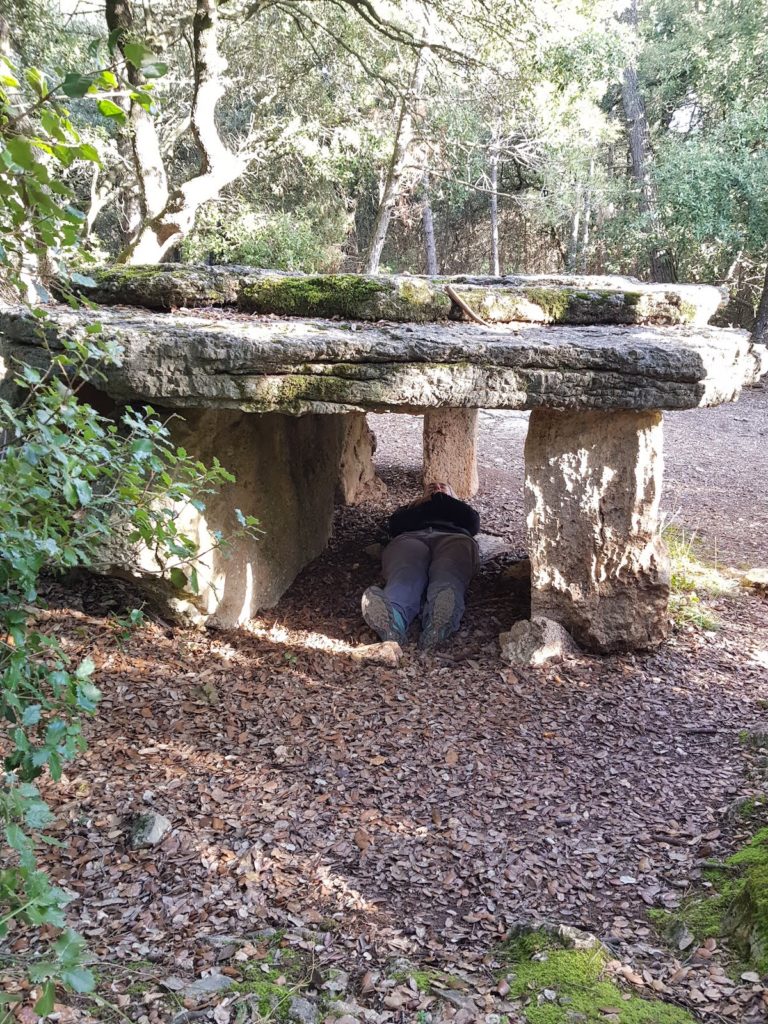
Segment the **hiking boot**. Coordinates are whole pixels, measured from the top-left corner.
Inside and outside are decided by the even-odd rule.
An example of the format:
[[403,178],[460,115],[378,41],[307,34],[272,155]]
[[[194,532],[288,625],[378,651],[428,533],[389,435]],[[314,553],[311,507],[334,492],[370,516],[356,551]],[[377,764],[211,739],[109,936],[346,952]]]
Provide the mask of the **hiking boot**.
[[456,595],[451,587],[444,587],[437,592],[425,608],[422,617],[424,625],[418,646],[422,650],[427,650],[437,645],[449,637],[457,627],[453,623],[456,606]]
[[402,645],[405,640],[405,623],[400,613],[394,609],[381,588],[377,587],[368,587],[362,597],[362,614],[365,621],[378,635],[381,641],[394,641]]

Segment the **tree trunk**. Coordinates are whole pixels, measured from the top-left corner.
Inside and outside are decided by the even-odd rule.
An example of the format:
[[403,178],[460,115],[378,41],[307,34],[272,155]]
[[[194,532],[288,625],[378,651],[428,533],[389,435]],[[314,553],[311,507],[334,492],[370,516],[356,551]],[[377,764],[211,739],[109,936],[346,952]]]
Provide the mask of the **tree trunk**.
[[566,262],[566,270],[570,272],[576,272],[578,269],[578,262],[580,242],[581,208],[582,201],[581,190],[578,188],[576,206],[572,215]]
[[588,182],[584,197],[584,213],[582,235],[580,245],[579,272],[583,273],[587,273],[588,250],[590,238],[592,211],[593,180],[594,174],[594,158],[590,158]]
[[[622,82],[622,101],[628,135],[632,175],[635,180],[638,194],[638,205],[640,212],[646,219],[650,236],[649,265],[651,280],[659,282],[675,282],[677,278],[671,253],[661,240],[662,229],[656,193],[650,172],[651,153],[650,134],[645,107],[635,64],[633,59],[624,70]],[[629,5],[620,18],[631,27],[633,34],[637,37],[638,15],[637,0],[629,0]]]
[[768,345],[768,267],[767,267],[761,296],[758,308],[756,320],[752,335],[752,340],[756,343]]
[[[153,116],[138,103],[131,101],[128,111],[130,141],[138,185],[139,212],[142,222],[154,217],[163,209],[168,197],[168,183],[157,132]],[[116,35],[117,45],[123,55],[125,44],[131,42],[135,32],[130,0],[106,0],[105,13],[109,32]],[[131,87],[138,88],[145,84],[144,75],[126,60],[127,76]]]
[[[134,264],[160,262],[193,228],[198,210],[244,173],[253,155],[233,153],[222,141],[216,123],[216,107],[225,90],[222,81],[227,63],[218,51],[218,19],[217,0],[197,0],[193,24],[194,90],[190,127],[200,155],[200,174],[168,192],[166,179],[158,177],[157,163],[154,158],[157,136],[152,122],[152,132],[144,131],[135,143],[137,171],[145,216],[138,232],[119,257],[119,262]],[[110,5],[124,4],[126,0],[107,0]]]
[[413,136],[413,121],[412,104],[422,91],[427,72],[425,49],[421,49],[418,54],[407,92],[400,100],[392,154],[388,167],[366,261],[365,272],[371,274],[378,273],[381,257],[394,207],[398,197],[408,152]]
[[492,143],[489,155],[490,205],[490,273],[494,276],[500,276],[499,239],[498,208],[498,182],[499,152],[495,140]]
[[423,183],[422,219],[425,251],[426,269],[427,275],[434,276],[439,274],[435,239],[434,224],[429,191],[429,170],[424,172]]

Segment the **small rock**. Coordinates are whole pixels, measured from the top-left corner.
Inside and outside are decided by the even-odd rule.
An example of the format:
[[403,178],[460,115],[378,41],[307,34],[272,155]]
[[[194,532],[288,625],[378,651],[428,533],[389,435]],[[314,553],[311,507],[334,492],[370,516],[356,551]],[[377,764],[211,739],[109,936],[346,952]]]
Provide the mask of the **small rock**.
[[475,538],[478,547],[480,562],[485,563],[492,560],[502,554],[511,550],[511,545],[504,537],[486,533],[478,533]]
[[370,558],[375,561],[380,561],[383,550],[383,545],[380,543],[374,543],[365,547],[364,552]]
[[566,655],[579,652],[576,644],[564,628],[558,623],[543,617],[535,617],[531,619],[515,623],[509,631],[499,635],[502,660],[515,667],[538,667],[551,662],[560,661]]
[[170,821],[161,814],[154,812],[150,812],[143,814],[135,815],[127,820],[128,839],[129,845],[135,849],[147,846],[157,845],[172,826]]
[[741,980],[751,983],[759,984],[761,980],[760,976],[757,972],[751,971],[747,971],[740,974]]
[[676,944],[679,950],[683,951],[691,946],[695,942],[695,937],[683,922],[676,925],[671,934],[671,938]]
[[323,989],[332,993],[339,993],[346,992],[349,986],[349,975],[346,971],[335,970],[322,986]]
[[161,983],[163,987],[177,994],[183,999],[195,1003],[202,1002],[212,995],[229,989],[234,983],[233,978],[218,973],[214,973],[200,978],[190,983],[173,976],[166,979]]
[[381,643],[362,646],[352,651],[350,656],[356,661],[367,662],[392,666],[398,665],[403,655],[400,645],[394,641],[386,641]]
[[287,1015],[288,1019],[296,1024],[317,1024],[318,1018],[318,1010],[316,1006],[308,1000],[299,996],[294,996],[291,1001]]
[[753,568],[742,577],[740,581],[741,586],[763,592],[768,592],[768,568]]
[[476,1005],[472,997],[450,989],[436,989],[435,993],[441,999],[453,1005],[459,1010],[463,1010],[472,1012],[476,1012]]

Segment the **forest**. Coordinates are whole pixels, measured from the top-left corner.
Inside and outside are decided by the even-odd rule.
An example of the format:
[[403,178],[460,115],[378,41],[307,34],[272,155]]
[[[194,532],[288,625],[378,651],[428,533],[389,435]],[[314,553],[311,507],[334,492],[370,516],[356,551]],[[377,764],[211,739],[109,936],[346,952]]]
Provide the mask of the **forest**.
[[364,3],[140,4],[43,4],[16,0],[5,7],[7,53],[21,68],[34,66],[67,105],[77,136],[98,153],[98,162],[74,159],[64,175],[85,218],[83,249],[96,260],[227,262],[309,272],[530,273],[567,271],[725,284],[730,291],[729,322],[751,327],[764,280],[766,239],[766,12],[762,2],[585,2],[389,4],[379,10]]
[[0,1024],[444,1024],[764,1024],[768,1004],[768,0],[0,0]]

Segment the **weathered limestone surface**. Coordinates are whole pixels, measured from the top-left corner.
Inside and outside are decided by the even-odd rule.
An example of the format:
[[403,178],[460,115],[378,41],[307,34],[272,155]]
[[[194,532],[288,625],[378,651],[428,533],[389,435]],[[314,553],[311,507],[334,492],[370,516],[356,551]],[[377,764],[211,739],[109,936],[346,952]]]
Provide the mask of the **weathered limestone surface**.
[[[258,609],[275,604],[301,569],[324,549],[330,535],[337,471],[345,428],[343,416],[310,416],[298,418],[276,414],[258,415],[229,410],[189,410],[183,422],[172,421],[174,441],[208,464],[215,455],[236,478],[237,483],[224,486],[217,494],[207,497],[205,513],[199,514],[189,506],[180,517],[180,528],[197,542],[201,555],[197,564],[200,587],[199,595],[173,590],[169,583],[156,581],[157,563],[146,549],[136,552],[133,574],[170,616],[186,621],[232,627],[248,622]],[[236,509],[258,517],[263,534],[257,539],[237,538]],[[210,551],[216,530],[234,539],[227,551]]]
[[158,266],[103,268],[92,273],[93,286],[80,288],[95,302],[135,305],[164,310],[182,307],[228,306],[259,314],[421,322],[466,318],[462,310],[445,292],[449,285],[471,309],[487,321],[587,324],[706,324],[723,300],[723,294],[716,287],[692,285],[647,285],[635,279],[625,277],[557,275],[486,277],[427,277],[404,275],[307,275],[255,269],[251,267],[165,264]]
[[478,415],[476,409],[448,408],[436,408],[425,411],[423,429],[423,484],[440,482],[449,484],[459,498],[467,499],[476,494],[479,486],[477,468],[476,448]]
[[663,458],[662,413],[656,412],[572,413],[536,409],[531,417],[525,449],[528,550],[532,567],[531,615],[557,620],[583,647],[602,652],[652,647],[662,641],[668,629],[669,559],[657,529]]
[[[752,346],[747,332],[707,327],[485,327],[469,324],[366,326],[294,319],[278,321],[184,313],[171,314],[103,307],[97,311],[77,311],[58,306],[50,310],[49,342],[55,346],[57,333],[75,331],[96,319],[103,325],[103,336],[124,349],[122,366],[108,368],[105,388],[115,399],[143,399],[171,407],[224,407],[256,412],[341,412],[359,410],[420,410],[442,406],[478,408],[637,409],[682,409],[730,401],[768,369],[766,346]],[[24,309],[0,309],[0,337],[8,357],[16,354],[30,362],[46,363],[36,324]]]
[[364,413],[350,413],[345,416],[345,430],[339,469],[339,490],[342,502],[347,505],[356,505],[364,502],[381,500],[385,497],[387,489],[381,478],[377,476],[372,459],[376,449],[376,438],[369,426]]
[[559,662],[569,654],[578,653],[578,649],[572,638],[560,623],[537,615],[529,620],[516,622],[510,630],[499,635],[499,641],[502,660],[513,666],[524,668],[539,667],[548,663]]

